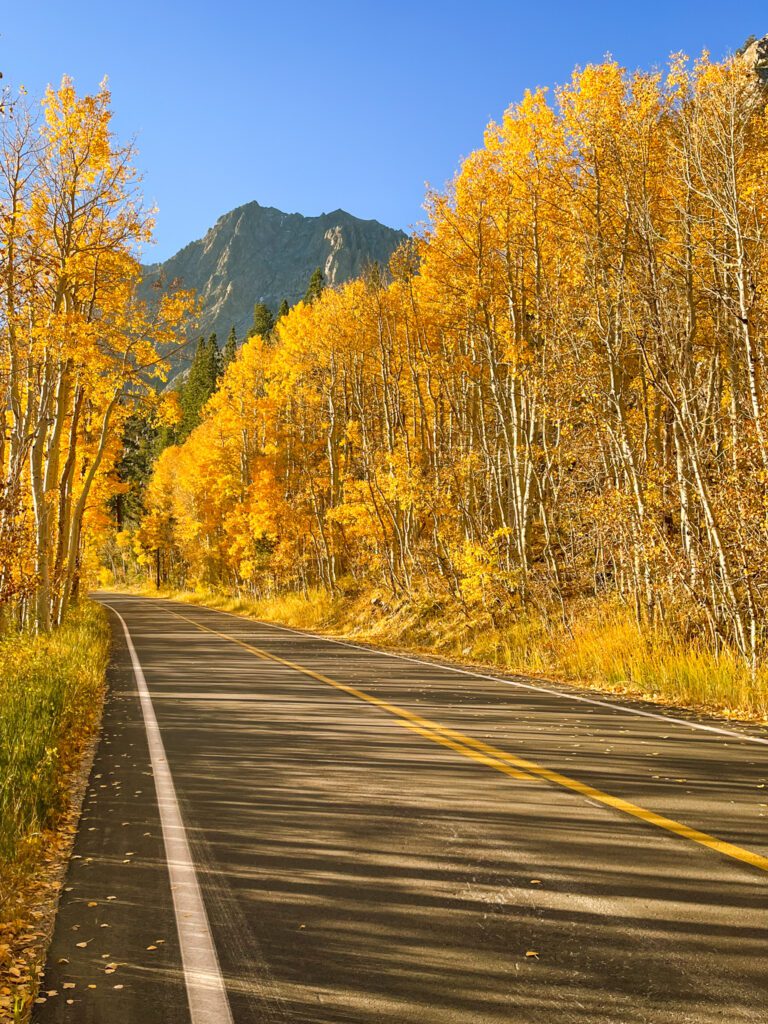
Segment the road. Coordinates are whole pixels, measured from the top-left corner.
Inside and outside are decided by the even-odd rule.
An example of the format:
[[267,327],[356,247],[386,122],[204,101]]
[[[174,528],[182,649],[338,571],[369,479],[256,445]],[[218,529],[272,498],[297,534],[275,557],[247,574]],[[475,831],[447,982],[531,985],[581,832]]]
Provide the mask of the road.
[[495,679],[412,658],[404,658],[170,601],[105,593],[115,638],[104,724],[34,1020],[41,1024],[217,1024],[259,1022],[378,1024],[587,1024],[706,1024],[768,1021],[768,733],[714,722],[515,677]]

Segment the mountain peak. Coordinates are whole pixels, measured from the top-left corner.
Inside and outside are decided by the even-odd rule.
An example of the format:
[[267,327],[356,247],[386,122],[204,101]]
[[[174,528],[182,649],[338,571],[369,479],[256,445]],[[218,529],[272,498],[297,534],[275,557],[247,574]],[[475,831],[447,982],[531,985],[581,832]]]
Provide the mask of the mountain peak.
[[251,324],[254,304],[262,301],[275,312],[284,297],[292,305],[304,295],[311,274],[318,266],[322,268],[328,285],[337,285],[360,275],[367,265],[374,261],[385,264],[406,235],[375,220],[362,220],[341,209],[309,217],[261,205],[254,200],[223,214],[200,240],[191,242],[166,261],[146,266],[141,291],[146,299],[157,298],[166,282],[181,281],[183,287],[194,288],[201,300],[203,310],[196,333],[215,333],[223,339],[233,325],[239,338],[244,338]]

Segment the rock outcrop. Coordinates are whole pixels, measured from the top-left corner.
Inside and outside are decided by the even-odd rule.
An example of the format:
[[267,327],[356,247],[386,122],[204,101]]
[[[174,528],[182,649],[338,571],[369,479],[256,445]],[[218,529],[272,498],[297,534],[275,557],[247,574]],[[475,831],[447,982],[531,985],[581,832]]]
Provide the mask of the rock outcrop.
[[406,237],[404,233],[385,226],[374,220],[361,220],[341,210],[315,217],[290,214],[252,202],[223,215],[201,240],[192,242],[165,262],[147,266],[141,288],[145,298],[152,302],[170,282],[177,282],[196,291],[202,303],[202,314],[196,334],[217,333],[221,345],[233,324],[241,339],[251,325],[254,303],[263,302],[275,312],[284,297],[292,304],[304,296],[311,273],[318,267],[322,268],[327,284],[338,285],[358,275],[373,261],[385,266],[392,253]]
[[755,71],[762,82],[768,84],[768,35],[759,40],[755,44],[754,63]]
[[736,54],[753,68],[761,83],[768,84],[768,35],[758,39],[751,36]]

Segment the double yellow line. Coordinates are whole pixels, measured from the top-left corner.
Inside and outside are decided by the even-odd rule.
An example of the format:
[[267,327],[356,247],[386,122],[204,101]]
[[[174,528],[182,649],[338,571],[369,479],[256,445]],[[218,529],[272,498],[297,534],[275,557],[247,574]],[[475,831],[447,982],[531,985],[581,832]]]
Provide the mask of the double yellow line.
[[588,784],[561,774],[536,763],[501,750],[443,725],[429,720],[350,685],[342,683],[329,677],[202,624],[177,612],[171,612],[178,618],[190,623],[200,630],[218,636],[235,644],[264,660],[284,666],[383,710],[395,718],[398,724],[432,741],[486,766],[520,780],[544,780],[693,842],[762,871],[768,872],[768,858],[717,838],[623,799],[606,793]]

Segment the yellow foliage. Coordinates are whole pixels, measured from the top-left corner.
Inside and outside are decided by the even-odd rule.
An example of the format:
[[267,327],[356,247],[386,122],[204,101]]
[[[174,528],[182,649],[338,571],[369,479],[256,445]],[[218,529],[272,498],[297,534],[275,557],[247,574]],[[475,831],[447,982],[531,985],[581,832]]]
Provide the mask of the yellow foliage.
[[613,60],[583,68],[553,94],[532,91],[486,130],[483,148],[469,156],[447,192],[428,196],[430,226],[393,256],[388,275],[376,270],[282,316],[269,343],[255,336],[242,347],[188,441],[160,457],[147,497],[147,515],[138,537],[144,559],[159,558],[169,579],[257,596],[349,588],[405,601],[418,591],[513,632],[516,623],[562,621],[589,602],[619,603],[646,637],[663,629],[726,660],[732,653],[756,675],[768,641],[768,527],[764,481],[768,478],[766,371],[768,327],[768,143],[765,101],[740,58],[719,63],[675,57],[667,74],[628,73]]
[[184,293],[171,294],[154,314],[135,298],[140,271],[136,248],[151,237],[152,217],[140,204],[132,147],[119,145],[111,130],[110,94],[104,82],[95,95],[80,97],[67,77],[58,89],[48,88],[43,101],[44,120],[39,127],[21,103],[3,123],[0,144],[0,293],[0,375],[6,400],[0,462],[5,487],[0,499],[0,603],[7,615],[44,629],[61,619],[93,562],[83,537],[98,538],[110,529],[103,503],[119,489],[111,472],[119,455],[122,427],[137,396],[152,396],[150,378],[163,378],[166,366],[159,349],[175,341],[177,328],[191,303]]

